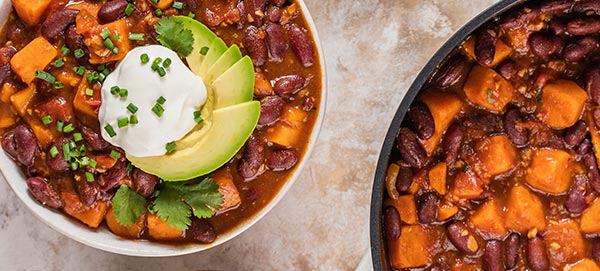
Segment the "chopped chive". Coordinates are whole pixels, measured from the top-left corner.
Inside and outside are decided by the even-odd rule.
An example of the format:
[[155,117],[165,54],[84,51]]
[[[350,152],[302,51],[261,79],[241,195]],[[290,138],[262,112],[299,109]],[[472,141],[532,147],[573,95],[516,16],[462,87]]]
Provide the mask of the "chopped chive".
[[103,72],[106,68],[105,64],[101,64],[97,66],[96,69],[101,72],[102,70]]
[[101,31],[100,36],[103,38],[101,39],[105,39],[109,37],[110,35],[110,31],[106,28],[105,28]]
[[112,40],[108,39],[105,39],[103,43],[107,49],[112,50],[116,47],[115,46]]
[[81,58],[85,55],[85,51],[84,53],[83,49],[79,48],[80,49],[76,49],[74,52],[74,56],[79,59],[80,58]]
[[135,6],[131,3],[128,3],[127,8],[126,6],[125,12],[126,16],[130,16],[133,12],[135,10]]
[[164,105],[164,104],[166,101],[166,99],[162,96],[161,96],[155,101],[158,103],[162,105]]
[[110,38],[114,41],[116,41],[120,39],[120,36],[118,35],[114,35]]
[[157,64],[155,65],[161,64],[163,60],[162,59],[161,57],[158,57],[154,59],[153,64]]
[[[158,9],[156,10],[155,10],[154,14],[157,16],[162,16],[163,13],[162,10]],[[150,0],[152,1],[154,0]],[[156,2],[158,2],[157,0]]]
[[57,59],[53,62],[52,63],[53,66],[57,68],[60,67],[62,67],[65,63],[63,58],[59,58]]
[[64,125],[64,121],[62,120],[57,120],[56,125],[56,130],[60,132],[64,131],[63,130]]
[[128,125],[129,123],[129,118],[125,117],[123,118],[119,118],[117,121],[117,123],[119,128],[122,128]]
[[130,162],[128,162],[126,166],[127,169],[130,173],[133,169],[133,164]]
[[107,133],[111,138],[115,136],[116,134],[116,133],[113,128],[110,124],[107,124],[104,128]]
[[187,16],[191,18],[194,18],[195,16],[195,14],[194,13],[190,11]]
[[74,128],[73,124],[69,124],[65,126],[64,125],[63,132],[68,133],[72,132],[73,130],[74,132]]
[[73,136],[74,141],[77,142],[81,141],[83,138],[81,133],[74,133]]
[[87,74],[86,78],[88,82],[92,84],[98,81],[99,81],[100,77],[98,72],[94,71],[92,72]]
[[130,124],[137,124],[138,122],[138,120],[137,115],[134,114],[130,116],[130,121],[129,119]]
[[210,48],[205,46],[201,48],[199,53],[204,56],[208,53],[209,49]]
[[176,147],[176,143],[173,141],[168,143],[167,143],[165,147],[165,148],[167,152],[168,153],[172,152],[175,148]]
[[86,181],[91,182],[95,181],[94,180],[94,177],[93,173],[89,172],[85,172]]
[[113,151],[112,149],[109,156],[115,160],[118,160],[120,157],[120,152],[117,151],[113,149]]
[[84,74],[86,70],[84,66],[75,66],[77,67],[73,67],[73,73],[74,71],[77,75],[82,76]]
[[149,58],[148,54],[144,53],[140,56],[140,59],[143,65],[144,64],[145,64],[149,62]]
[[183,3],[178,1],[174,1],[172,5],[172,7],[179,10],[183,9]]
[[151,64],[151,68],[153,71],[157,71],[159,67],[159,65],[155,63],[153,63]]
[[128,90],[124,88],[120,88],[118,93],[120,97],[127,97],[128,93]]
[[65,45],[64,44],[61,48],[61,54],[65,55],[69,53],[70,51],[70,49]]
[[489,104],[495,103],[495,99],[492,97],[493,93],[493,90],[492,89],[488,89],[487,92],[487,100]]
[[152,107],[151,111],[152,110],[158,117],[161,117],[163,115],[164,111],[164,109],[161,104],[157,103]]
[[163,67],[159,67],[158,66],[157,71],[160,77],[164,77],[166,74],[166,72],[164,68]]
[[94,90],[90,88],[86,88],[85,93],[87,96],[93,96],[94,94]]
[[47,125],[51,123],[53,122],[51,121],[53,121],[51,116],[49,115],[45,115],[47,116],[42,117],[42,119],[41,119],[43,124]]
[[59,81],[55,81],[53,84],[53,87],[56,89],[60,89],[64,88],[64,84],[63,83]]
[[50,156],[53,158],[55,158],[59,153],[59,152],[56,146],[53,146],[49,151]]
[[75,162],[71,162],[70,165],[71,170],[75,171],[76,170],[79,168],[79,162],[78,164],[75,160]]
[[201,111],[194,111],[194,120],[196,123],[200,123],[204,120],[203,119],[201,115]]
[[89,160],[91,160],[87,157],[85,156],[83,157],[78,161],[81,166],[85,166],[89,165]]
[[70,148],[68,143],[63,143],[62,145],[63,155],[65,160],[68,161],[70,160]]
[[142,33],[133,33],[129,34],[129,40],[133,40],[138,41],[144,40],[144,34]]
[[132,114],[137,112],[138,111],[138,107],[133,104],[134,103],[129,103],[127,107],[128,111],[132,113]]
[[102,74],[106,76],[108,76],[110,74],[110,70],[109,69],[105,69],[99,74]]
[[163,65],[164,68],[169,68],[172,63],[172,60],[169,58],[168,58],[164,60]]
[[83,156],[86,152],[86,148],[85,145],[81,145],[79,149],[79,150]]
[[112,86],[110,90],[110,93],[113,95],[118,95],[120,90],[121,89],[117,86]]
[[35,77],[42,80],[46,81],[53,84],[56,80],[56,78],[52,75],[51,74],[41,70],[36,70],[35,73]]

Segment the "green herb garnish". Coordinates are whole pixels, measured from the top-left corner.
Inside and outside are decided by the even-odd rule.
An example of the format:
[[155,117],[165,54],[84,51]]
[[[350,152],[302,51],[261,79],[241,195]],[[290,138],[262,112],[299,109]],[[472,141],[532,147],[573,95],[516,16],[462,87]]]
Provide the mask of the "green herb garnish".
[[52,84],[56,81],[56,78],[54,76],[47,72],[40,70],[36,70],[35,73],[35,77],[39,79],[43,80]]
[[104,129],[111,138],[115,136],[116,134],[116,133],[113,128],[110,124],[107,124],[104,128]]
[[492,89],[488,89],[487,92],[487,101],[490,105],[491,104],[495,103],[496,100],[493,97],[493,91]]
[[170,17],[162,17],[154,27],[158,34],[157,38],[160,43],[164,46],[169,48],[178,53],[180,57],[184,57],[188,56],[192,52],[194,39],[191,31],[185,28],[181,23],[176,21]]
[[144,34],[142,33],[133,33],[129,34],[129,40],[133,40],[138,41],[144,40]]
[[63,58],[59,58],[57,59],[53,62],[52,63],[53,66],[57,68],[62,67],[65,63]]
[[167,143],[165,147],[167,153],[171,153],[176,147],[176,143],[173,141],[168,143]]
[[127,185],[121,185],[115,194],[112,199],[112,205],[117,222],[122,225],[127,226],[131,225],[136,223],[140,216],[146,211],[146,207],[147,203],[145,198],[129,188]]

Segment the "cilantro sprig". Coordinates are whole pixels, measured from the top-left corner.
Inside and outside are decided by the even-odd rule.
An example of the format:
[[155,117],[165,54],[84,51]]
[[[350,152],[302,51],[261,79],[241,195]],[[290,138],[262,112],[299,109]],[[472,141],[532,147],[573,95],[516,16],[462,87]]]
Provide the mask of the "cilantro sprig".
[[193,44],[194,40],[192,32],[188,29],[184,28],[183,24],[175,20],[170,17],[162,17],[154,27],[156,32],[158,35],[157,40],[164,46],[169,48],[178,53],[180,57],[186,57],[192,52],[193,48]]
[[124,226],[128,226],[136,223],[140,216],[146,211],[146,207],[147,203],[145,198],[129,188],[127,185],[121,185],[115,194],[112,200],[112,204],[117,222]]

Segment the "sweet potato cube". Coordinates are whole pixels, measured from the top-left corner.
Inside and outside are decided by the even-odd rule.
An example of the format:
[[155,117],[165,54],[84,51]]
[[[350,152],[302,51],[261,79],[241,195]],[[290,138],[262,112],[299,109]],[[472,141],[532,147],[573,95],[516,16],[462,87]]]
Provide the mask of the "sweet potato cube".
[[544,235],[544,241],[549,254],[548,257],[552,266],[558,269],[565,264],[574,262],[582,259],[585,255],[585,249],[584,240],[577,223],[572,220],[563,220],[559,222],[550,222]]
[[97,228],[104,219],[107,211],[107,203],[104,201],[96,201],[93,205],[89,206],[85,205],[80,201],[79,197],[76,193],[72,192],[62,192],[61,197],[65,203],[63,209],[66,213],[79,220],[85,224],[92,228]]
[[[494,57],[490,66],[494,67],[495,66],[507,58],[512,52],[512,48],[502,41],[503,40],[498,39],[496,43]],[[467,55],[469,55],[472,59],[476,59],[475,52],[474,54],[475,36],[470,36],[463,45],[463,49]]]
[[421,142],[428,155],[431,156],[437,147],[444,133],[451,123],[455,116],[459,113],[462,108],[462,102],[457,96],[451,93],[436,91],[431,91],[424,94],[421,98],[422,102],[426,104],[433,116],[435,129],[432,137]]
[[385,181],[386,185],[386,190],[389,197],[393,199],[397,199],[399,196],[398,189],[397,191],[396,184],[397,178],[400,170],[400,166],[399,165],[395,163],[391,163],[388,167],[386,173]]
[[496,136],[487,137],[481,140],[476,143],[476,152],[478,157],[485,169],[485,171],[490,177],[507,172],[515,167],[517,163],[517,154],[516,149],[509,138],[505,135],[494,135]]
[[480,197],[483,192],[484,182],[472,171],[470,170],[466,172],[459,172],[456,176],[452,187],[450,192],[454,201],[475,199]]
[[525,181],[532,187],[551,194],[561,194],[566,192],[569,188],[572,182],[573,168],[572,157],[568,152],[561,150],[539,149],[534,151],[530,164],[525,173]]
[[19,16],[26,24],[30,26],[34,26],[38,24],[41,20],[47,8],[52,1],[53,0],[12,0],[13,7]]
[[15,110],[21,117],[25,117],[26,113],[26,110],[34,94],[36,89],[35,85],[30,85],[29,87],[19,91],[10,96],[10,100]]
[[446,180],[447,168],[446,163],[442,162],[437,164],[429,170],[429,187],[433,189],[439,193],[441,195],[445,195],[447,191],[446,186]]
[[224,202],[221,206],[217,213],[221,213],[233,208],[237,207],[241,202],[241,198],[237,188],[233,181],[233,177],[230,172],[226,169],[222,169],[214,173],[211,177],[213,181],[219,185],[219,191],[224,197]]
[[164,10],[169,8],[172,6],[173,0],[160,0],[155,3],[151,1],[151,5],[158,9]]
[[513,86],[507,80],[490,68],[475,65],[472,69],[463,88],[465,94],[468,100],[474,104],[494,112],[502,112],[507,104],[512,100],[513,96],[516,92]]
[[415,200],[413,195],[404,195],[399,197],[395,200],[387,198],[383,205],[387,206],[394,206],[399,213],[402,222],[411,225],[418,224],[416,206]]
[[545,85],[542,89],[542,95],[541,104],[538,108],[537,117],[549,126],[556,129],[561,129],[570,127],[578,121],[582,113],[587,97],[587,93],[573,81],[565,80],[558,80],[556,81]]
[[11,103],[10,96],[11,98],[12,94],[16,93],[18,90],[15,86],[9,83],[4,83],[0,91],[0,101],[4,103],[9,104]]
[[539,231],[543,231],[546,227],[545,220],[545,216],[543,204],[537,196],[526,187],[520,185],[514,187],[510,190],[506,205],[506,211],[505,222],[508,229],[523,233],[535,228]]
[[507,234],[507,230],[505,226],[504,218],[504,214],[502,211],[502,206],[498,204],[496,200],[492,199],[486,202],[479,207],[472,215],[469,220],[469,225],[477,230],[484,238],[489,239],[502,239]]
[[[76,21],[76,32],[84,36],[84,42],[88,49],[90,57],[89,61],[93,64],[98,64],[116,61],[123,59],[127,53],[131,48],[130,40],[128,39],[129,31],[126,20],[124,19],[117,20],[107,24],[101,25],[99,24],[94,16],[83,9],[77,16]],[[105,29],[109,31],[110,34],[108,38],[116,49],[114,50],[109,49],[104,43],[105,41],[100,35]]]
[[85,1],[87,2],[81,2],[73,4],[68,6],[69,9],[75,9],[81,11],[85,11],[91,14],[97,14],[103,3],[101,2],[91,2]]
[[600,271],[600,267],[592,260],[585,258],[583,260],[573,264],[566,265],[564,269],[566,271]]
[[47,65],[57,56],[58,52],[44,37],[37,37],[29,43],[14,55],[10,62],[12,70],[21,77],[22,81],[28,84],[32,82],[35,77],[36,70],[44,70]]
[[87,90],[92,88],[91,84],[87,80],[83,79],[78,86],[75,95],[73,102],[73,106],[75,110],[79,113],[85,114],[90,117],[97,118],[98,116],[98,110],[100,106],[101,102],[100,91],[92,91],[92,95],[88,95]]
[[167,221],[163,220],[156,215],[148,214],[147,217],[147,224],[148,232],[151,237],[156,240],[162,240],[166,241],[179,239],[183,237],[184,231],[180,230],[173,226],[173,227],[169,226]]
[[431,235],[428,233],[427,229],[420,225],[407,225],[402,227],[400,236],[398,240],[390,241],[388,245],[390,254],[389,254],[391,265],[394,269],[411,268],[421,267],[430,264],[432,260],[432,249],[434,242]]
[[419,190],[424,190],[429,189],[428,185],[427,176],[428,178],[427,170],[423,169],[414,174],[413,176],[413,180],[408,190],[408,193],[415,195]]
[[135,239],[140,237],[141,234],[145,227],[146,214],[145,213],[139,217],[137,222],[131,225],[125,226],[120,224],[116,219],[112,206],[108,211],[105,218],[106,223],[111,232],[117,235],[122,237]]
[[582,231],[585,233],[590,234],[594,233],[595,234],[600,233],[600,200],[596,199],[590,206],[584,210],[581,216],[580,226]]
[[293,146],[298,140],[302,132],[303,125],[306,120],[307,112],[304,111],[295,107],[286,107],[279,121],[267,130],[266,137],[269,142],[275,143],[281,146],[286,147]]
[[439,206],[438,211],[438,215],[437,220],[440,221],[444,221],[452,217],[457,214],[459,210],[457,206],[449,202],[444,202],[443,204]]
[[3,128],[7,128],[14,125],[16,123],[17,119],[17,114],[11,109],[10,105],[0,103],[0,129]]

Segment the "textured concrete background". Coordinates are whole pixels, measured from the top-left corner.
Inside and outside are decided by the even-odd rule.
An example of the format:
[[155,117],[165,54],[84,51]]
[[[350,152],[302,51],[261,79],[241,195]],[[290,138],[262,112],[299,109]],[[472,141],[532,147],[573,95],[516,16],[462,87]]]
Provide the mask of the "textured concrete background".
[[467,21],[498,0],[305,0],[319,31],[327,66],[329,99],[325,120],[317,146],[298,181],[278,205],[257,224],[233,240],[211,250],[190,255],[168,258],[140,258],[116,255],[85,246],[54,231],[33,216],[16,197],[4,180],[0,180],[0,269],[5,270],[353,270],[368,250],[367,238],[371,185],[380,147],[392,117],[410,83],[427,60],[448,37]]

